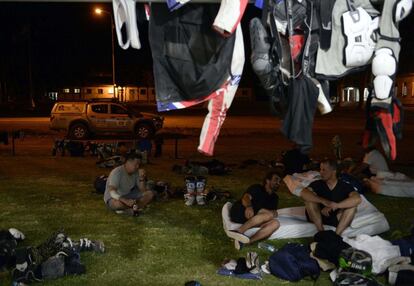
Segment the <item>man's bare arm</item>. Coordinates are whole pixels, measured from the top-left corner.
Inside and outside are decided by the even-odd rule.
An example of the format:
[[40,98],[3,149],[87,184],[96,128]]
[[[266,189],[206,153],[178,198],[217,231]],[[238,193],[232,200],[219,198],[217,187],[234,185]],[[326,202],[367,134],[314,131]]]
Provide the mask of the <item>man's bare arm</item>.
[[333,208],[338,209],[343,209],[352,208],[358,206],[361,202],[362,200],[359,194],[359,193],[354,191],[349,194],[349,197],[339,203],[333,203],[332,206]]
[[330,201],[324,198],[320,197],[310,190],[312,189],[306,188],[301,191],[300,196],[303,200],[307,202],[318,203],[328,206],[330,203]]
[[125,205],[131,207],[135,203],[134,200],[122,198],[117,192],[117,191],[116,187],[112,186],[109,186],[109,191],[112,199],[113,199],[117,200],[121,202]]

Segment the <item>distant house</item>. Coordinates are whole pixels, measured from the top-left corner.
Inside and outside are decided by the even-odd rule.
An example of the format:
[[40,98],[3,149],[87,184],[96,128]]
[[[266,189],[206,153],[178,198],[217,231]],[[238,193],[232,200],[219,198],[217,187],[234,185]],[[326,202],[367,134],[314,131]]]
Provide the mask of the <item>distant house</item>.
[[[122,102],[131,102],[151,104],[155,104],[156,100],[155,91],[154,87],[123,86],[118,86],[114,89],[112,85],[92,85],[69,87],[62,88],[58,91],[48,92],[48,97],[52,100],[84,100],[100,98],[116,98]],[[254,99],[253,93],[251,88],[238,88],[235,99],[243,101],[253,101]]]
[[67,87],[63,88],[57,92],[57,100],[84,100],[100,98],[116,98],[122,102],[133,102],[150,103],[155,103],[155,92],[154,88],[149,87],[127,86],[118,86],[114,88],[112,85],[86,85],[88,86],[76,87]]
[[[358,105],[362,106],[367,99],[369,94],[368,85],[370,81],[370,77],[367,76],[367,74],[362,74],[362,76],[352,76],[342,79],[338,81],[337,90],[337,97],[335,101],[341,106],[354,106]],[[403,105],[407,106],[414,105],[414,73],[409,74],[405,74],[397,75],[394,88],[394,92],[396,97],[401,101]]]
[[405,74],[397,76],[397,79],[395,85],[395,90],[396,96],[400,99],[404,106],[405,105],[414,105],[414,73],[409,73],[411,74]]

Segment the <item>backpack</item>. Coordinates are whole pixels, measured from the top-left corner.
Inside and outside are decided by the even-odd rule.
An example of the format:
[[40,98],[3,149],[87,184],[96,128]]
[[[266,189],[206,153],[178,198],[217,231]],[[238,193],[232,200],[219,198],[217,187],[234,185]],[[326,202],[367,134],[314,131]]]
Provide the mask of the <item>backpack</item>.
[[106,189],[106,183],[108,178],[109,177],[105,175],[101,175],[95,179],[94,186],[96,193],[100,194],[104,194]]
[[301,244],[293,243],[288,243],[282,248],[278,251],[274,253],[270,256],[269,261],[270,272],[274,275],[280,278],[291,281],[298,281],[307,276],[310,276],[314,281],[319,277],[320,271],[319,266],[316,260],[310,257],[310,252],[307,247]]

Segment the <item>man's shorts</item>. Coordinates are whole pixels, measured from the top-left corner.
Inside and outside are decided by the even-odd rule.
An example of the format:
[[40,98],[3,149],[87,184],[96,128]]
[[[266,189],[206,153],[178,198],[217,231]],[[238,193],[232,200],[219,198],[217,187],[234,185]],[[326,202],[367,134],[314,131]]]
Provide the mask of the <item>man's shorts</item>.
[[242,202],[235,202],[232,206],[230,210],[230,217],[233,222],[237,223],[244,224],[247,220],[245,216],[245,207],[240,203]]
[[[339,222],[337,217],[338,211],[333,211],[335,212],[331,212],[329,216],[325,216],[321,213],[322,222],[324,225],[328,225],[336,227],[338,226]],[[307,209],[306,211],[306,217],[308,222],[312,222],[308,214]]]
[[[120,198],[127,199],[139,200],[143,197],[143,193],[138,191],[139,190],[134,190],[132,191],[126,195],[125,195]],[[112,206],[112,202],[111,204],[112,198],[110,198],[110,199],[106,201],[106,204],[109,209],[114,210],[115,210]]]

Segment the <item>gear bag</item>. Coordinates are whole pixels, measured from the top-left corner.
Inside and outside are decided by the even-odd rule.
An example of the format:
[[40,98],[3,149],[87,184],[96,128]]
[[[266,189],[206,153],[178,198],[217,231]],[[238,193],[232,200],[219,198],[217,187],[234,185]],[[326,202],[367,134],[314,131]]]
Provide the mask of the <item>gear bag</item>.
[[317,280],[320,274],[319,266],[316,260],[310,257],[310,252],[306,246],[301,244],[293,243],[289,243],[282,248],[278,251],[272,254],[269,259],[270,272],[274,275],[280,278],[291,281],[298,281],[308,276],[310,276],[313,280]]

